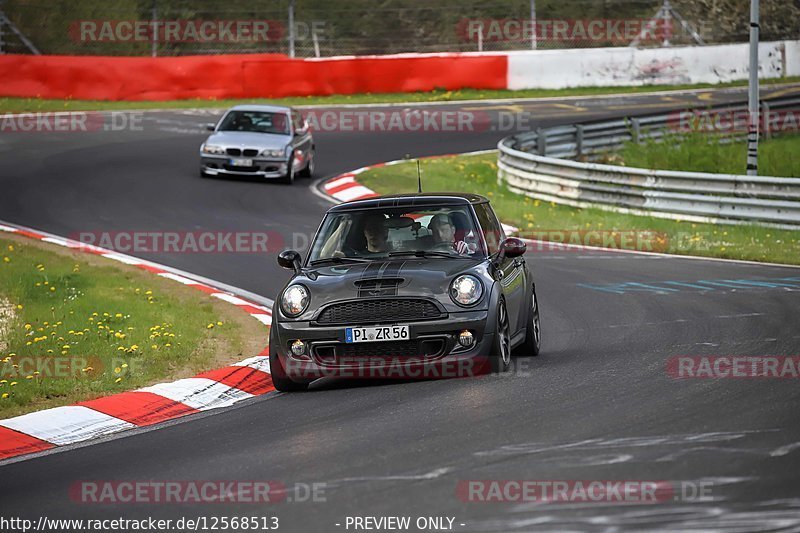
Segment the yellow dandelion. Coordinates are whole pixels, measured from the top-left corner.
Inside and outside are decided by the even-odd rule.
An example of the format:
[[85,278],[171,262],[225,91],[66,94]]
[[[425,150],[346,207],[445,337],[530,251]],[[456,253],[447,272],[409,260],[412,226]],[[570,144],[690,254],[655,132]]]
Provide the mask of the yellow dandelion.
[[3,399],[7,399],[9,396],[9,394],[7,393],[3,393],[1,397]]
[[212,323],[210,323],[207,325],[207,329],[211,329],[214,328],[214,324]]
[[115,373],[118,374],[121,372],[121,368],[120,367],[116,367],[114,370]]
[[116,382],[117,384],[121,382],[122,380],[122,378],[118,378],[115,380],[115,384]]

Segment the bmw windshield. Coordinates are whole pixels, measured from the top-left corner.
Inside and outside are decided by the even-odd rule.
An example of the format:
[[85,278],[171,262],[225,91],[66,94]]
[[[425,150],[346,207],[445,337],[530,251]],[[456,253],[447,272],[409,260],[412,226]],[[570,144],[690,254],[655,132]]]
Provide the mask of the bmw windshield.
[[218,131],[225,132],[245,132],[262,133],[286,135],[290,134],[289,125],[289,118],[286,113],[257,111],[231,111],[225,116],[220,125]]

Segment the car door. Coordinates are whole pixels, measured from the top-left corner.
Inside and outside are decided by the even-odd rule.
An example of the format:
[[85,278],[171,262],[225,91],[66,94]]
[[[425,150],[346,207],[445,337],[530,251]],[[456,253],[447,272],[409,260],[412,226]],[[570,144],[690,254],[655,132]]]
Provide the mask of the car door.
[[302,162],[297,170],[306,167],[307,158],[312,156],[311,149],[313,143],[311,133],[304,118],[298,111],[292,109],[291,113],[292,131],[293,135],[292,144],[297,158]]
[[[525,326],[526,311],[524,307],[526,300],[525,296],[527,283],[524,257],[511,258],[503,257],[498,264],[501,278],[499,282],[502,287],[505,296],[511,333],[515,333]],[[488,203],[474,205],[475,209],[484,234],[489,253],[494,255],[499,249],[499,245],[506,237],[502,226]]]

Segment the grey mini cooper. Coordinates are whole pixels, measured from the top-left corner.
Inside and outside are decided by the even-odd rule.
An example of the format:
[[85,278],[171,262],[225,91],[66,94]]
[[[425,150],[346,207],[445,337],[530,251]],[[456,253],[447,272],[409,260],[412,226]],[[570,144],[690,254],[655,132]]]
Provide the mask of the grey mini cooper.
[[252,176],[276,180],[288,184],[292,184],[296,176],[312,177],[314,170],[315,146],[312,134],[307,123],[298,111],[288,107],[261,105],[239,105],[228,110],[216,124],[208,124],[207,129],[213,132],[200,147],[200,173],[202,177],[221,176]]
[[314,380],[326,376],[355,378],[414,378],[464,376],[493,371],[508,371],[513,350],[520,355],[539,355],[540,346],[540,320],[534,280],[523,256],[527,248],[523,240],[506,236],[487,199],[475,194],[429,193],[377,197],[338,205],[327,211],[304,262],[298,252],[289,250],[280,253],[277,263],[294,272],[274,304],[269,353],[272,379],[277,391],[302,391]]

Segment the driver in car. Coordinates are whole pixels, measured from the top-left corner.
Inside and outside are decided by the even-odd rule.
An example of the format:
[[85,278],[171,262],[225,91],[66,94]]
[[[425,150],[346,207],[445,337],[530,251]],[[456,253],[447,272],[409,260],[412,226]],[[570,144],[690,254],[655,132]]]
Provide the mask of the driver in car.
[[433,216],[427,227],[431,230],[433,241],[433,249],[443,251],[455,251],[461,255],[472,253],[469,244],[462,240],[455,241],[455,235],[456,229],[449,215],[441,213]]
[[381,253],[388,252],[390,247],[388,241],[389,228],[383,215],[379,213],[366,215],[364,223],[364,236],[366,240],[367,248],[367,252],[376,253]]

